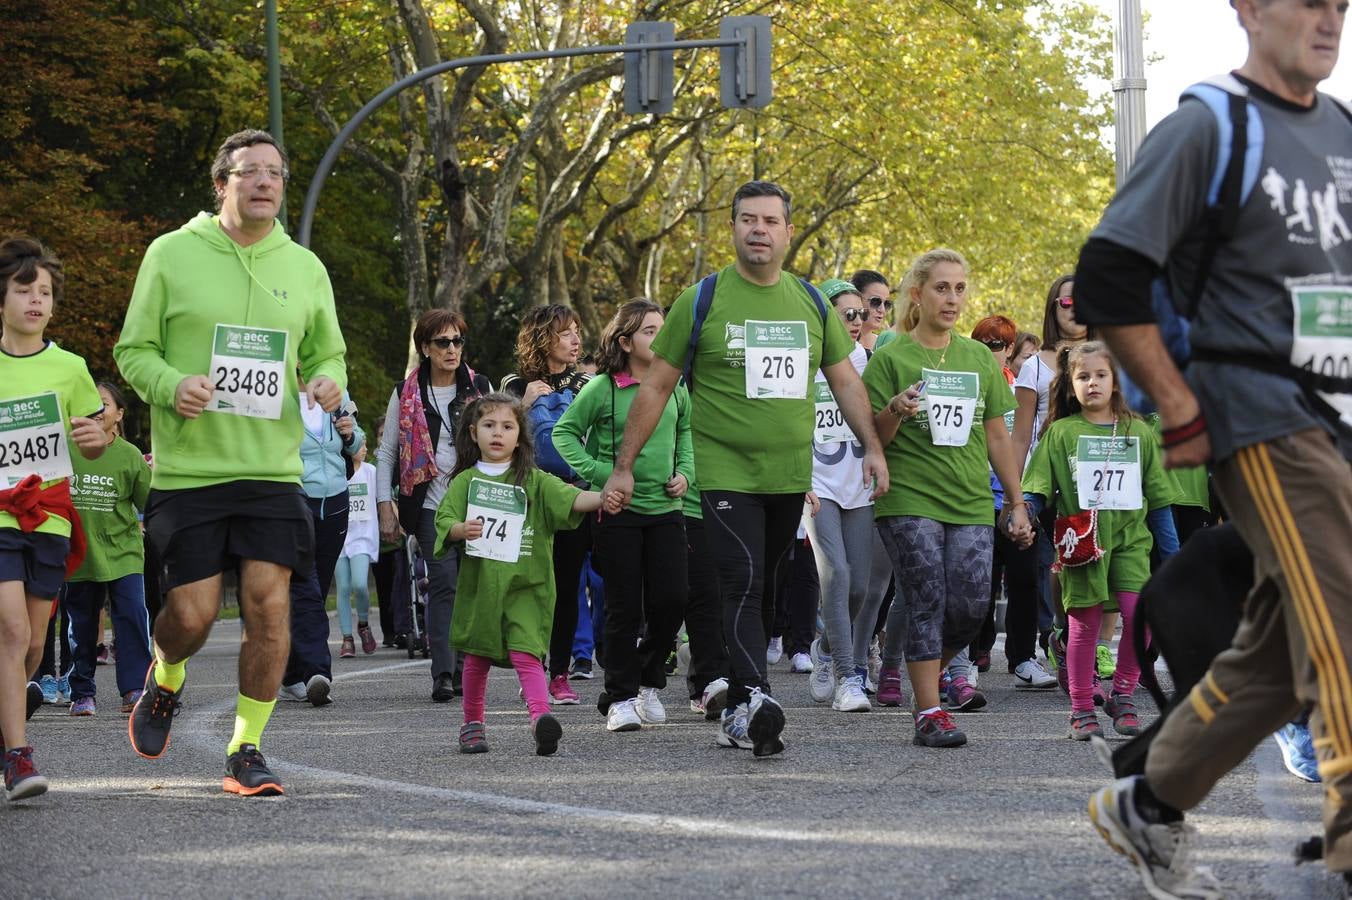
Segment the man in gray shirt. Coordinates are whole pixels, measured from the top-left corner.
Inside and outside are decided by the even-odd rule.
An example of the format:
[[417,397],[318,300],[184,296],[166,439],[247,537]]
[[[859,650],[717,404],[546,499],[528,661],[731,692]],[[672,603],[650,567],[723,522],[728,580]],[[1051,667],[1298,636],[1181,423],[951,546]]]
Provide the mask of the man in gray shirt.
[[[1149,134],[1130,174],[1082,251],[1076,278],[1077,319],[1099,328],[1129,374],[1159,405],[1169,468],[1214,462],[1214,485],[1256,562],[1256,585],[1230,649],[1218,656],[1199,685],[1173,710],[1150,747],[1143,776],[1126,777],[1099,791],[1089,805],[1094,824],[1111,846],[1131,859],[1154,897],[1219,897],[1214,879],[1186,863],[1192,832],[1182,818],[1265,737],[1308,707],[1326,791],[1325,860],[1331,872],[1352,871],[1352,559],[1352,393],[1352,245],[1341,205],[1352,202],[1352,119],[1337,102],[1315,90],[1336,64],[1346,7],[1339,0],[1231,0],[1250,42],[1246,64],[1217,85],[1246,99],[1247,114],[1262,121],[1261,144],[1249,133],[1261,182],[1238,210],[1233,236],[1216,244],[1200,296],[1192,297],[1209,232],[1207,197],[1222,139],[1219,119],[1202,102],[1186,102]],[[1166,350],[1151,307],[1150,285],[1163,269],[1175,299],[1192,312],[1193,359],[1185,380]]]

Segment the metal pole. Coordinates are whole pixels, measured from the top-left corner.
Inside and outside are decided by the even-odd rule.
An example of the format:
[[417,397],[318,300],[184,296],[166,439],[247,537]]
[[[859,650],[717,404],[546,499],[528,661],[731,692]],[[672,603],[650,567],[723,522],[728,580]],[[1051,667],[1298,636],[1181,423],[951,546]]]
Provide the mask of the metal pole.
[[370,115],[403,90],[437,75],[462,68],[489,64],[619,53],[743,46],[748,42],[745,37],[729,39],[692,40],[598,46],[507,54],[485,55],[450,60],[415,72],[388,87],[370,101],[349,120],[334,139],[317,167],[306,194],[297,239],[301,245],[309,247],[314,216],[320,191],[340,152],[353,133]]
[[[281,94],[279,41],[276,0],[265,0],[265,20],[267,55],[267,66],[269,101],[269,131],[280,147],[285,147],[283,132],[283,120]],[[287,213],[285,201],[279,207],[279,219],[284,229],[287,224]]]
[[1124,180],[1131,167],[1138,147],[1146,133],[1144,58],[1143,49],[1143,25],[1140,0],[1119,0],[1115,30],[1116,46],[1113,88],[1115,96],[1116,179],[1119,186]]

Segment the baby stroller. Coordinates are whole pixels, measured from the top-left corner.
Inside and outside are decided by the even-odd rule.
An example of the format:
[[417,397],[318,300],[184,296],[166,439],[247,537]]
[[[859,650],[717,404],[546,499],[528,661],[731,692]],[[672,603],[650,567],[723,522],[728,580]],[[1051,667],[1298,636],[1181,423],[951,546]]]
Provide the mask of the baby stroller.
[[429,575],[427,565],[416,538],[409,534],[406,544],[406,550],[410,588],[410,628],[407,647],[408,656],[411,660],[420,652],[424,659],[430,658],[430,646],[427,635],[426,622],[427,605],[429,589]]

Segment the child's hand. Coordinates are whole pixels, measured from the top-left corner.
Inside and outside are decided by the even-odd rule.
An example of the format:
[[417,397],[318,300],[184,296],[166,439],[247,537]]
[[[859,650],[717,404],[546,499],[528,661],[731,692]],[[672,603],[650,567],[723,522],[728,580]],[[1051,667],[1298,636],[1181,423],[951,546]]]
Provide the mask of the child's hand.
[[821,503],[814,491],[808,491],[805,495],[805,503],[809,508],[811,517],[815,518],[820,509]]
[[476,540],[482,536],[484,527],[484,522],[480,517],[475,519],[467,520],[463,525],[465,540],[470,541]]
[[623,507],[623,494],[617,490],[612,490],[607,492],[603,496],[603,505],[606,512],[613,515],[622,511]]
[[688,482],[684,475],[680,473],[676,473],[665,485],[665,490],[668,496],[674,498],[679,498],[684,496],[688,490]]

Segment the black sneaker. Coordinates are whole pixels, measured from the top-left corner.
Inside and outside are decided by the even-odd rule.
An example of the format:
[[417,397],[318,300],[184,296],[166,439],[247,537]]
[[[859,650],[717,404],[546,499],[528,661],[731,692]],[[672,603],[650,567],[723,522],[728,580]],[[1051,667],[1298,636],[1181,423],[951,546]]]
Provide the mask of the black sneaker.
[[255,745],[243,743],[238,750],[227,757],[227,771],[223,781],[223,790],[228,793],[238,794],[242,796],[276,796],[284,793],[280,780],[269,770],[263,757]]
[[551,715],[546,713],[538,718],[531,726],[532,733],[536,746],[536,754],[540,756],[546,756],[554,754],[557,750],[562,734],[562,729],[557,719]]
[[306,682],[306,699],[315,707],[326,705],[332,702],[331,693],[331,682],[329,678],[321,674],[315,674]]
[[143,693],[133,708],[128,721],[128,734],[132,748],[138,755],[148,759],[158,759],[163,755],[169,743],[172,722],[180,706],[182,688],[173,693],[158,685],[154,676],[156,664],[152,662],[147,674]]
[[36,682],[29,681],[27,685],[26,690],[26,720],[31,719],[35,712],[44,702],[44,698],[41,686]]
[[785,746],[781,736],[785,723],[785,718],[782,708],[774,698],[755,687],[752,691],[748,707],[748,736],[753,744],[753,752],[756,757],[765,757],[783,752]]
[[454,698],[455,692],[453,678],[450,673],[441,673],[434,678],[433,687],[431,694],[431,698],[433,702],[443,703],[449,701]]
[[570,675],[570,679],[575,680],[589,680],[593,678],[593,661],[588,658],[581,657],[574,659]]

